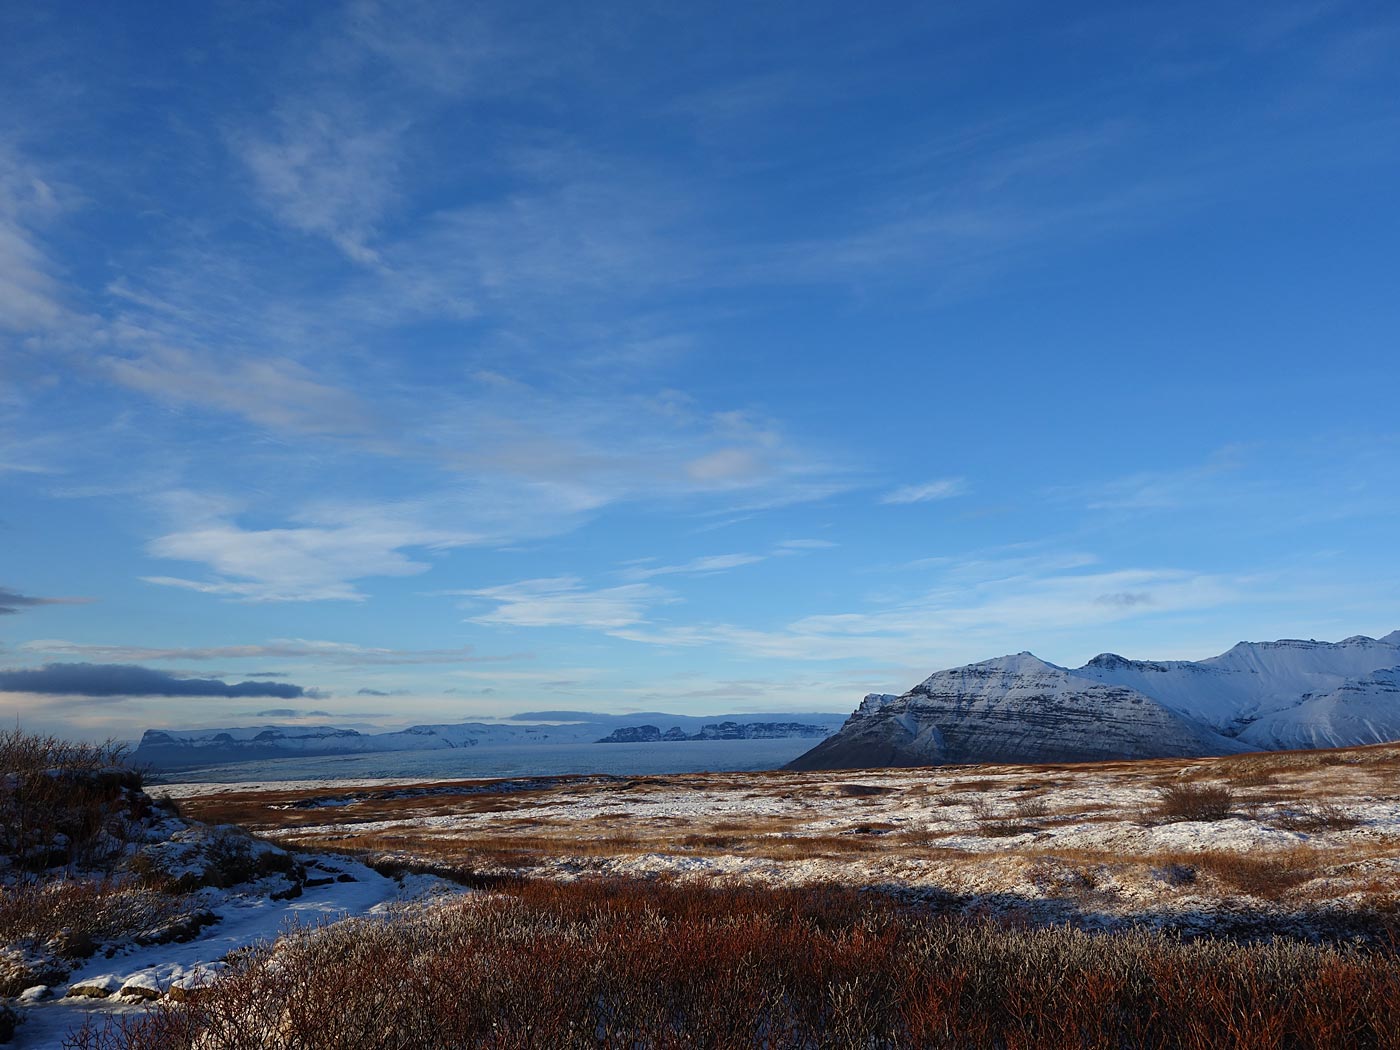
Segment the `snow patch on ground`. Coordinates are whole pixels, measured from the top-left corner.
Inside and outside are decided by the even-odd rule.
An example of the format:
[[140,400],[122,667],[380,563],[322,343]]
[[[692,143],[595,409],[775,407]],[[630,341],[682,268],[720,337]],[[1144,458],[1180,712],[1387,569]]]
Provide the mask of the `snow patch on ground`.
[[214,980],[232,953],[275,939],[288,925],[327,923],[358,916],[387,914],[392,908],[436,895],[463,892],[448,882],[424,876],[410,876],[398,881],[350,859],[300,856],[311,877],[299,897],[274,900],[267,884],[251,883],[231,889],[204,888],[195,894],[199,902],[219,919],[189,942],[144,946],[130,944],[88,960],[71,973],[64,985],[20,999],[17,1005],[22,1020],[11,1045],[18,1050],[60,1047],[66,1035],[97,1014],[137,1014],[173,989],[188,990]]

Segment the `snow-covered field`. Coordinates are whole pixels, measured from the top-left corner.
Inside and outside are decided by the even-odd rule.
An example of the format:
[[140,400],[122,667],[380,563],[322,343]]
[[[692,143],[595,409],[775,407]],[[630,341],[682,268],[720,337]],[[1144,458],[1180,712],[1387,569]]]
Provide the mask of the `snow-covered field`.
[[[967,910],[1015,911],[1033,920],[1110,926],[1139,920],[1199,931],[1264,923],[1313,930],[1335,924],[1364,926],[1368,913],[1400,906],[1400,747],[1380,746],[1331,751],[1055,766],[976,766],[844,772],[565,778],[513,782],[336,788],[323,784],[237,794],[185,795],[185,810],[207,819],[236,820],[289,846],[334,848],[475,872],[569,879],[594,875],[708,879],[790,885],[827,882],[877,887]],[[1187,793],[1223,789],[1224,805],[1209,819],[1180,819],[1163,810],[1163,792],[1184,787]]]

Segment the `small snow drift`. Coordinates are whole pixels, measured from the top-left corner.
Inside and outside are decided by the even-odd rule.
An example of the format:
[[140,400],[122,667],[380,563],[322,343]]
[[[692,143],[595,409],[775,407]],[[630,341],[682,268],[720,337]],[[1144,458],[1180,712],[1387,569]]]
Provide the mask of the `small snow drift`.
[[1230,754],[1242,751],[1351,746],[1400,739],[1400,633],[1376,639],[1358,635],[1336,643],[1296,640],[1238,644],[1223,655],[1200,661],[1141,661],[1104,653],[1078,669],[1061,668],[1024,653],[939,672],[902,696],[868,695],[840,731],[788,765],[797,770],[983,762],[1042,762]]

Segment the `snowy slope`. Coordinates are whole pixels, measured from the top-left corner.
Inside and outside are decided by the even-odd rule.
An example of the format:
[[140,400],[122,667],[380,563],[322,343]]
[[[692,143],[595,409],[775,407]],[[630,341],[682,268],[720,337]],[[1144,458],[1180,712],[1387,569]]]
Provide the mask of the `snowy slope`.
[[1295,706],[1263,717],[1246,728],[1237,739],[1259,749],[1278,750],[1301,748],[1320,748],[1385,742],[1400,739],[1400,670],[1384,670],[1361,679],[1350,680],[1329,692],[1307,696]]
[[[1353,681],[1364,680],[1377,671],[1400,667],[1400,631],[1380,640],[1358,635],[1336,643],[1296,640],[1238,644],[1224,654],[1197,662],[1175,661],[1163,662],[1133,661],[1111,654],[1100,655],[1072,673],[1092,680],[1124,686],[1149,695],[1182,714],[1235,736],[1256,720],[1297,707],[1306,696],[1334,691]],[[1287,717],[1269,719],[1269,724],[1283,728]],[[1263,747],[1268,736],[1256,740]]]
[[875,694],[867,698],[839,732],[789,765],[795,769],[852,768],[881,765],[918,765],[989,762],[1044,762],[1221,754],[1245,750],[1243,746],[1185,718],[1152,699],[1127,688],[1089,681],[1025,652],[937,673],[897,699]]

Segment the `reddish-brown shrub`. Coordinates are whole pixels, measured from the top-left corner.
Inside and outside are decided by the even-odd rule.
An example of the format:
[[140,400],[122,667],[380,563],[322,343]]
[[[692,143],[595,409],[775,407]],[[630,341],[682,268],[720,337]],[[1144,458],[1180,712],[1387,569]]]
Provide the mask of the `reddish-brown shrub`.
[[1231,816],[1236,800],[1231,788],[1223,785],[1208,785],[1184,783],[1164,788],[1160,793],[1156,814],[1161,819],[1169,821],[1212,821],[1225,819]]
[[1392,952],[1328,948],[1296,942],[1257,944],[1181,940],[1148,930],[1096,935],[1064,928],[1028,929],[919,913],[883,897],[825,889],[771,891],[627,882],[534,883],[499,894],[474,894],[447,906],[293,932],[280,945],[248,955],[217,987],[182,1006],[163,1006],[144,1019],[81,1032],[67,1044],[79,1050],[385,1050],[416,1047],[567,1048],[938,1048],[1023,1050],[1299,1047],[1310,1050],[1395,1047],[1400,1013],[1400,962]]
[[0,733],[0,852],[16,869],[37,871],[69,863],[104,864],[121,848],[128,819],[138,816],[151,804],[140,791],[141,775],[125,763],[125,746],[111,742],[99,745],[67,742],[58,738],[29,734],[17,729]]

